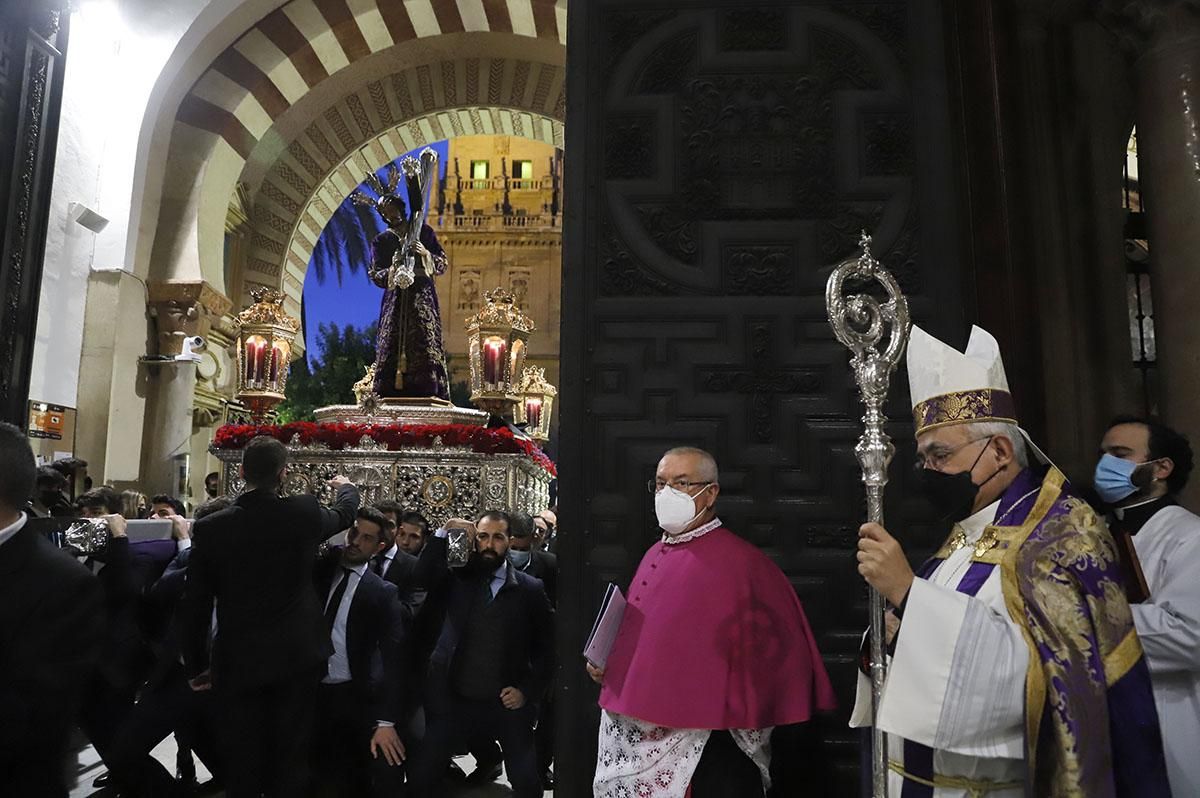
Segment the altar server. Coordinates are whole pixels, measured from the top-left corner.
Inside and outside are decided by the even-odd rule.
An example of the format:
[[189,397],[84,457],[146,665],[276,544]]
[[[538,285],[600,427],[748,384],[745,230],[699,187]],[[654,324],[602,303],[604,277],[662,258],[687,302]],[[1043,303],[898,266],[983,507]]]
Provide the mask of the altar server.
[[1147,597],[1132,606],[1133,616],[1149,667],[1164,741],[1168,772],[1174,796],[1200,795],[1200,517],[1179,505],[1177,497],[1188,481],[1193,465],[1193,454],[1186,437],[1156,421],[1132,417],[1115,418],[1101,441],[1102,457],[1095,471],[1095,485],[1101,499],[1111,508],[1110,522],[1115,536],[1129,536],[1144,578]]
[[720,484],[717,465],[711,454],[695,448],[678,448],[665,453],[649,486],[663,538],[646,553],[631,584],[623,620],[604,670],[588,665],[589,675],[602,685],[598,762],[594,782],[596,798],[647,796],[659,798],[747,798],[764,795],[770,786],[771,736],[774,726],[806,722],[815,711],[834,708],[833,691],[798,597],[783,572],[757,548],[724,527],[714,510]]
[[[867,524],[860,529],[859,572],[890,602],[900,620],[877,722],[888,735],[890,795],[1013,797],[1021,796],[1170,796],[1148,669],[1124,593],[1115,546],[1105,525],[1020,430],[996,339],[975,327],[964,354],[913,327],[907,354],[920,480],[929,497],[955,525],[941,549],[914,574],[897,540],[879,525]],[[851,726],[870,724],[870,681],[862,674]]]

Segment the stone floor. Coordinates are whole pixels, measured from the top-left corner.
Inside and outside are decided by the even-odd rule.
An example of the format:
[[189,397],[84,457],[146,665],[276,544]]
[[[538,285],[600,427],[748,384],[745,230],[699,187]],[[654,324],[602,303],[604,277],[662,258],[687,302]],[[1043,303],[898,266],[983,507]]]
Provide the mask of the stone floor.
[[[74,773],[74,785],[70,793],[70,798],[115,798],[114,793],[94,789],[91,785],[93,780],[106,770],[95,751],[89,744],[79,750],[77,757],[77,767]],[[495,784],[473,788],[448,786],[446,798],[502,798],[513,794],[504,775]],[[176,744],[173,736],[168,736],[151,754],[169,769],[173,772],[176,753]],[[474,767],[474,759],[468,755],[455,759],[463,771],[470,774]],[[211,775],[198,759],[196,765],[198,780],[203,784]],[[553,798],[555,792],[547,791],[544,798]]]

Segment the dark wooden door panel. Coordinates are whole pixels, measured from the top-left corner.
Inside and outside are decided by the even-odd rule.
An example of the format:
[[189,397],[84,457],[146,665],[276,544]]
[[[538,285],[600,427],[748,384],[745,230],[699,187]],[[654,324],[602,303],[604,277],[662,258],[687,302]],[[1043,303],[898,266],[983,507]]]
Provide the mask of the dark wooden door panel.
[[[856,253],[860,229],[873,230],[877,254],[902,281],[917,319],[937,332],[962,323],[940,5],[933,0],[776,4],[587,1],[572,7],[568,49],[567,216],[565,228],[561,494],[564,578],[571,585],[560,606],[559,777],[566,795],[587,795],[595,750],[596,689],[583,678],[578,653],[606,581],[626,582],[657,531],[645,483],[664,449],[688,443],[714,451],[722,469],[720,513],[731,527],[763,548],[787,573],[805,605],[843,706],[821,727],[823,751],[838,770],[828,794],[851,795],[856,788],[856,737],[844,725],[853,697],[854,658],[865,617],[865,590],[854,569],[855,529],[865,513],[854,449],[862,414],[843,350],[832,338],[825,315],[823,290],[831,265]],[[902,500],[912,448],[906,385],[897,375],[891,432],[901,445],[888,511],[919,549],[930,545],[937,532],[920,521],[921,504]]]

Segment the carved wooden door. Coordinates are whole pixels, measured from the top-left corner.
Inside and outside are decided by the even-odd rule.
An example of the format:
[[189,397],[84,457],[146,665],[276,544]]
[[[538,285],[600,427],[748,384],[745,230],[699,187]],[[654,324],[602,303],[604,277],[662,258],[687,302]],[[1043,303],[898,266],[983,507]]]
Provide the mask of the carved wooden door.
[[[810,618],[842,704],[835,716],[821,723],[820,759],[835,765],[831,783],[803,794],[855,795],[858,739],[844,724],[852,702],[858,640],[865,621],[865,589],[853,566],[856,529],[865,512],[854,450],[862,415],[843,349],[833,340],[825,315],[823,289],[832,264],[855,254],[861,228],[874,232],[876,255],[899,277],[916,319],[936,332],[962,323],[941,4],[935,1],[751,3],[588,0],[572,6],[568,41],[567,178],[564,266],[561,459],[562,583],[560,630],[558,770],[563,795],[588,796],[595,751],[596,690],[585,678],[578,654],[606,581],[626,582],[657,532],[645,483],[664,449],[697,444],[714,452],[721,467],[720,515],[731,528],[763,548],[791,578]],[[888,514],[921,548],[937,534],[919,521],[920,502],[895,499],[906,492],[912,449],[905,377],[894,381],[891,433],[900,446],[889,496]]]

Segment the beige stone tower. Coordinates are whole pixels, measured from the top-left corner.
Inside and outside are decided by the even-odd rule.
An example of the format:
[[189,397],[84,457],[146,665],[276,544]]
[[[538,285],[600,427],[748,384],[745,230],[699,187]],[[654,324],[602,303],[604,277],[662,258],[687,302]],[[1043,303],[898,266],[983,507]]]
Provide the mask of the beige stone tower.
[[464,320],[478,311],[485,292],[500,285],[511,291],[524,311],[534,319],[539,329],[531,338],[527,365],[543,366],[551,383],[559,383],[559,337],[562,263],[561,232],[562,151],[546,143],[516,136],[493,135],[450,138],[444,179],[436,192],[430,221],[449,257],[451,270],[437,280],[446,351],[450,359],[452,383],[466,381],[468,365]]

